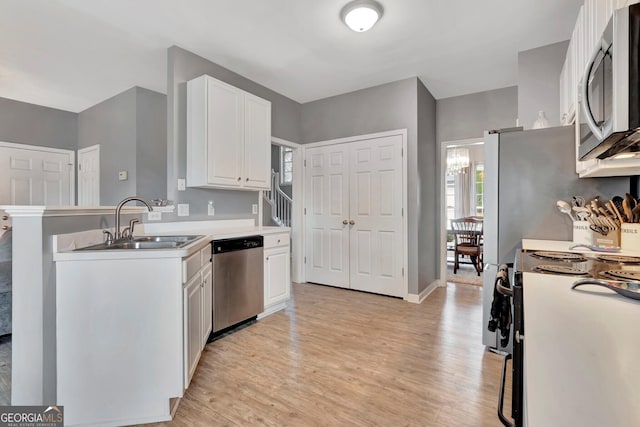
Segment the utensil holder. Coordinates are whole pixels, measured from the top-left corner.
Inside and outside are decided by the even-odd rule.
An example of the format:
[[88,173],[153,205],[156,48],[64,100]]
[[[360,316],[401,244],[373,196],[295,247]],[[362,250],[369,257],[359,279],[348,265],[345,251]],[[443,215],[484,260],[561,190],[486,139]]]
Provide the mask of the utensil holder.
[[592,245],[594,246],[606,248],[612,248],[610,247],[620,248],[620,242],[621,230],[619,229],[617,230],[611,231],[606,235],[593,231],[592,232]]
[[640,224],[634,223],[623,223],[621,227],[621,245],[622,249],[634,251],[640,251]]
[[584,244],[590,246],[593,244],[592,235],[592,231],[589,227],[589,221],[573,221],[573,243],[578,244]]

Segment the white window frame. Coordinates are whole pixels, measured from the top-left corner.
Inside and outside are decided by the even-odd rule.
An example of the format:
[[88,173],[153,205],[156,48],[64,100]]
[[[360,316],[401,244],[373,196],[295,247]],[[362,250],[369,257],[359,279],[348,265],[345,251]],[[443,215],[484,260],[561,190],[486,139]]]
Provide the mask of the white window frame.
[[[291,186],[293,181],[293,149],[290,147],[280,146],[280,185]],[[291,163],[291,180],[286,181],[284,177],[285,177],[285,163]],[[291,157],[291,161],[285,161],[284,156],[287,151],[292,153]]]

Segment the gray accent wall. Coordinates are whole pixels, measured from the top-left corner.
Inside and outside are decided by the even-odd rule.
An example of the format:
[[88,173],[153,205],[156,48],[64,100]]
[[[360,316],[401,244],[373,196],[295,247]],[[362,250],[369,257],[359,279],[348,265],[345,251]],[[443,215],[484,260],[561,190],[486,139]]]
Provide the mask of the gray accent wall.
[[167,152],[166,148],[167,134],[167,116],[167,99],[166,95],[143,88],[137,87],[136,120],[136,194],[148,200],[159,198],[166,199],[167,166]]
[[422,82],[418,78],[417,85],[418,146],[417,151],[418,175],[419,184],[418,191],[419,202],[417,216],[418,214],[418,294],[429,285],[438,278],[439,260],[439,238],[440,216],[437,208],[439,159],[438,155],[436,135],[436,100]]
[[[257,219],[257,215],[251,214],[251,204],[258,204],[258,191],[215,190],[190,188],[183,192],[177,191],[177,179],[186,177],[186,82],[202,75],[206,74],[272,102],[272,136],[295,142],[300,141],[300,121],[301,105],[292,100],[193,53],[176,46],[168,48],[167,117],[167,197],[176,203],[188,203],[190,207],[190,217],[172,218],[185,220],[204,219],[250,218]],[[206,213],[209,199],[213,201],[216,212],[215,217],[208,217]]]
[[538,116],[538,111],[544,111],[550,127],[560,126],[560,91],[559,78],[568,48],[569,40],[525,51],[518,52],[518,116],[520,125],[527,129],[531,129]]
[[[136,183],[136,88],[134,87],[79,113],[78,134],[78,149],[100,144],[100,204],[105,206],[110,205],[115,205],[124,197],[135,195],[137,190]],[[128,171],[128,180],[119,182],[118,171]]]
[[[125,197],[137,195],[146,199],[166,198],[166,95],[139,87],[134,87],[79,113],[78,140],[78,149],[100,144],[100,205],[115,205]],[[118,179],[118,171],[127,171],[128,179],[122,182]]]
[[441,142],[475,138],[482,138],[485,130],[507,128],[516,126],[518,106],[518,87],[514,86],[504,88],[436,100],[436,124],[437,140]]
[[0,98],[0,141],[71,150],[76,150],[78,146],[78,115],[75,113],[4,98]]
[[[303,104],[301,122],[302,142],[307,143],[407,128],[407,176],[408,210],[407,214],[408,224],[408,270],[409,293],[416,295],[425,284],[418,284],[418,266],[421,259],[418,240],[420,199],[420,184],[428,186],[435,185],[435,182],[421,182],[418,173],[418,79],[415,77]],[[428,121],[425,121],[425,135]],[[426,189],[426,195],[431,190]]]

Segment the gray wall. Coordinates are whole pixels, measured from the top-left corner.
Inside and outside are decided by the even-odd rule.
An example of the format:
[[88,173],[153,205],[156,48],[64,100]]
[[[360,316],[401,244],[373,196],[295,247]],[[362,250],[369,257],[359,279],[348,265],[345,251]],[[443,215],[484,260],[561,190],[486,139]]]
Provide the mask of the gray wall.
[[525,129],[531,129],[538,116],[538,111],[543,110],[551,127],[560,125],[560,108],[559,104],[560,92],[559,80],[561,71],[567,51],[569,41],[561,42],[525,51],[518,52],[518,114],[519,122]]
[[75,113],[17,101],[5,98],[0,98],[0,141],[71,150],[76,150],[78,146],[78,115]]
[[[78,149],[100,144],[100,205],[116,205],[122,198],[136,194],[136,88],[134,87],[79,113],[78,132]],[[118,171],[128,171],[128,181],[118,181]]]
[[166,199],[167,166],[167,152],[166,148],[167,134],[166,118],[167,110],[166,106],[167,99],[166,95],[143,88],[137,87],[136,120],[136,194],[148,200],[159,198]]
[[[408,137],[407,146],[408,208],[408,269],[409,293],[418,294],[418,273],[419,251],[418,239],[419,201],[418,152],[418,78],[411,78],[303,104],[301,122],[302,142],[305,143],[406,128]],[[424,185],[434,185],[429,182]]]
[[177,179],[186,177],[186,81],[206,74],[268,100],[272,103],[272,136],[295,142],[300,142],[300,104],[273,91],[214,63],[174,45],[168,49],[167,116],[167,197],[177,203],[190,203],[190,217],[172,218],[189,220],[212,218],[206,216],[208,200],[213,200],[217,215],[212,219],[237,218],[258,218],[251,214],[251,204],[258,204],[258,193],[251,191],[213,190],[189,188],[184,192],[177,192]]
[[418,226],[418,294],[431,283],[438,278],[439,261],[439,229],[440,217],[439,212],[436,208],[438,191],[438,164],[436,132],[436,101],[427,88],[418,79],[417,84],[418,146],[417,151],[419,184]]
[[[134,87],[79,113],[78,140],[79,149],[100,144],[100,205],[114,205],[127,196],[137,195],[147,199],[166,198],[166,95],[138,87]],[[128,171],[127,181],[119,181],[118,176],[119,171]]]
[[482,138],[485,130],[506,128],[516,126],[516,122],[518,106],[518,90],[515,86],[437,100],[436,107],[436,130],[438,142],[475,138]]

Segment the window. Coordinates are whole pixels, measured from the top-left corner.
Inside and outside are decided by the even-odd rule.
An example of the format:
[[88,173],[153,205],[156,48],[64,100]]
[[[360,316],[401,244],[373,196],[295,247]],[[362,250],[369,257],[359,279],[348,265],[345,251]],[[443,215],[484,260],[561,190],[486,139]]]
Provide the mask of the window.
[[476,163],[474,170],[474,177],[475,199],[475,214],[478,216],[483,216],[484,211],[483,200],[483,190],[484,168],[484,163]]
[[280,146],[280,185],[292,185],[293,169],[293,149],[288,147]]

